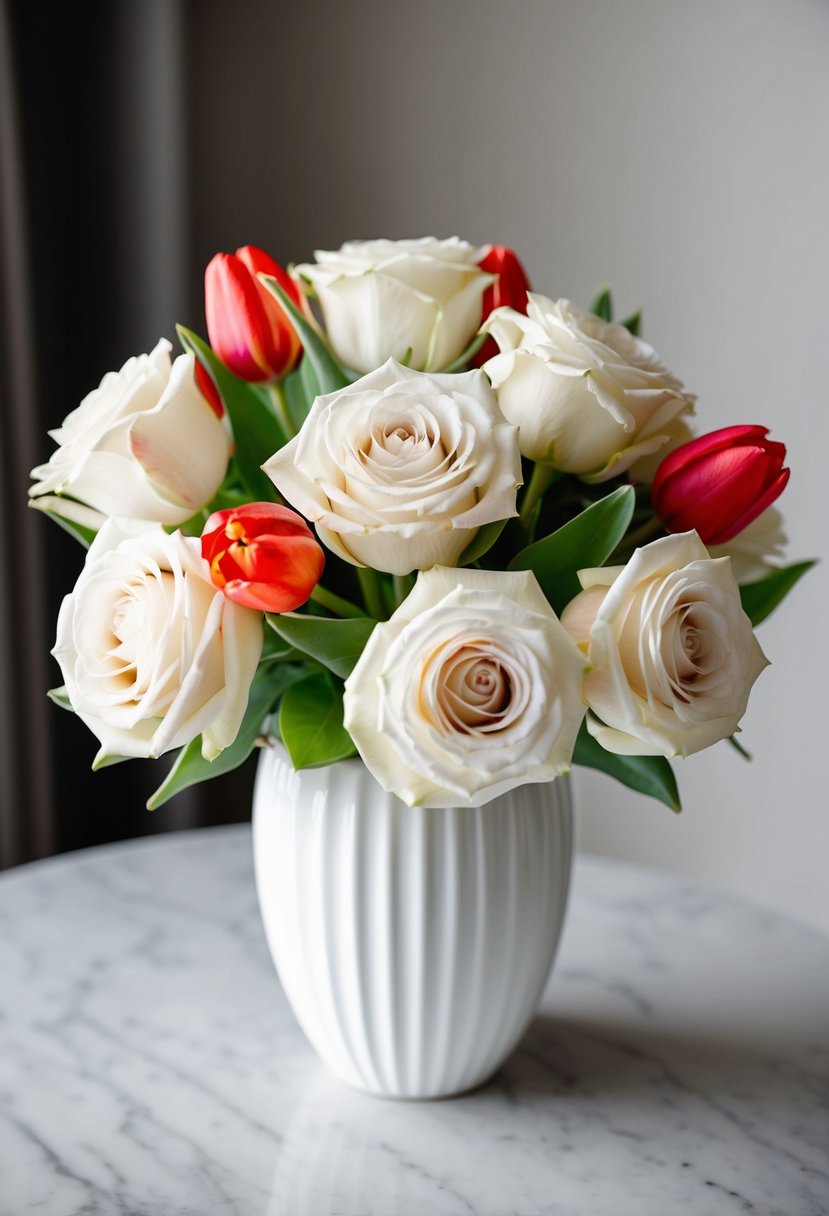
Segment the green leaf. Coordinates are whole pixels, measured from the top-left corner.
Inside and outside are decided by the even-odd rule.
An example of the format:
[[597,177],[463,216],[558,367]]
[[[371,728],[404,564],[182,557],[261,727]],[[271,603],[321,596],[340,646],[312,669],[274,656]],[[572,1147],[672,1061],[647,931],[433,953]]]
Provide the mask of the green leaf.
[[320,393],[320,386],[311,358],[304,354],[301,360],[298,370],[307,403],[307,409],[309,413],[316,398]]
[[581,589],[577,574],[578,570],[601,566],[614,551],[624,536],[632,518],[635,504],[635,492],[631,486],[622,486],[594,504],[553,533],[518,553],[508,564],[508,570],[532,570],[554,611],[559,613]]
[[507,520],[491,522],[480,527],[476,535],[462,553],[456,564],[461,567],[471,565],[487,552],[497,540],[506,525]]
[[593,299],[589,307],[588,311],[606,322],[612,322],[613,318],[612,296],[609,286],[604,286],[596,295]]
[[147,802],[147,809],[154,810],[187,787],[226,773],[240,766],[252,752],[267,717],[285,688],[304,675],[306,669],[299,664],[287,664],[275,670],[271,665],[257,671],[251,686],[247,708],[236,739],[212,761],[204,759],[201,753],[201,735],[197,736],[179,752],[164,781]]
[[282,382],[282,386],[289,418],[293,424],[295,433],[300,430],[309,412],[317,391],[316,381],[312,371],[309,375],[302,370],[309,366],[308,358],[303,357],[298,368],[287,376]]
[[67,710],[74,712],[74,708],[70,700],[65,686],[61,686],[47,691],[47,695],[53,702],[61,708]]
[[54,512],[39,508],[43,515],[51,519],[87,549],[89,548],[97,533],[94,529],[89,528],[64,517]]
[[260,279],[278,300],[286,311],[302,343],[304,350],[303,364],[308,359],[316,379],[317,385],[316,395],[328,394],[346,386],[351,383],[351,379],[336,358],[325,340],[314,325],[298,308],[273,276],[262,275]]
[[277,615],[266,615],[266,621],[279,637],[294,647],[322,663],[334,673],[344,679],[350,674],[376,624],[374,620],[365,617],[361,618],[340,619],[288,612]]
[[343,726],[342,690],[327,672],[320,672],[301,680],[286,691],[281,703],[279,718],[280,735],[295,769],[321,766],[357,754],[354,744]]
[[641,331],[642,315],[642,310],[638,309],[619,323],[630,332],[634,336],[639,336]]
[[658,756],[639,756],[619,755],[607,751],[589,733],[584,722],[578,735],[573,758],[575,764],[602,772],[634,790],[655,798],[662,802],[676,812],[682,810],[675,776],[668,759]]
[[178,325],[177,330],[183,349],[194,354],[214,380],[229,418],[235,445],[234,461],[252,501],[273,501],[275,496],[272,482],[260,466],[285,444],[287,438],[276,416],[270,397],[264,388],[246,382],[229,371],[205,342],[190,330]]
[[763,579],[750,583],[741,585],[739,589],[743,608],[754,626],[766,619],[774,610],[804,574],[816,564],[816,560],[807,560],[775,571]]

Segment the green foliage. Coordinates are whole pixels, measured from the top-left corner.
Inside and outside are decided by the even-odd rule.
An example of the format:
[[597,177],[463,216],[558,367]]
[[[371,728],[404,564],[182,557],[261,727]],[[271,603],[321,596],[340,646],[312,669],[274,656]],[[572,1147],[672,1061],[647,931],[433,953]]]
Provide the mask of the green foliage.
[[39,508],[42,514],[53,520],[65,531],[82,544],[88,550],[97,533],[92,529],[75,522],[56,513]]
[[324,671],[309,676],[294,684],[288,689],[282,699],[279,716],[279,733],[295,769],[323,766],[356,754],[354,744],[343,726],[342,685]]
[[236,739],[212,761],[204,759],[201,752],[202,741],[200,734],[179,751],[164,781],[147,802],[148,810],[155,810],[175,795],[190,786],[228,772],[240,766],[251,754],[261,733],[265,721],[285,689],[302,676],[306,669],[297,664],[284,663],[275,670],[269,665],[259,668],[251,686],[247,708]]
[[476,535],[463,552],[458,560],[458,567],[468,566],[478,561],[496,542],[507,524],[507,520],[491,522],[480,527]]
[[770,615],[804,574],[817,563],[813,560],[806,560],[775,571],[763,579],[739,586],[743,609],[755,627]]
[[579,591],[578,570],[603,565],[624,537],[633,515],[635,494],[631,486],[622,486],[589,507],[553,533],[519,552],[508,564],[509,570],[532,570],[554,611],[559,613]]
[[304,378],[303,382],[306,394],[312,402],[315,396],[328,394],[349,385],[352,379],[335,357],[329,346],[317,328],[297,307],[274,277],[262,275],[262,282],[279,301],[287,313],[302,343],[304,351],[301,367]]
[[344,679],[350,674],[377,622],[367,617],[359,618],[341,619],[289,612],[277,615],[269,615],[265,618],[272,630],[286,643],[321,663],[336,675]]
[[74,712],[74,708],[70,700],[65,686],[61,686],[47,691],[47,695],[53,702],[61,708],[69,711]]
[[613,322],[613,310],[611,290],[606,284],[596,295],[590,303],[588,311],[606,322]]
[[675,775],[668,760],[659,756],[640,756],[618,755],[605,750],[589,733],[584,722],[578,736],[573,758],[574,764],[600,771],[634,790],[659,800],[676,812],[682,810]]

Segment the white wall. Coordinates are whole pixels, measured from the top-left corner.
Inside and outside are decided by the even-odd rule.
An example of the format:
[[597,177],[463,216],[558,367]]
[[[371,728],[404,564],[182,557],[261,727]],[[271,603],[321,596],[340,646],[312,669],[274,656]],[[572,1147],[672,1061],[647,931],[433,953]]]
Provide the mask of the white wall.
[[[584,4],[463,0],[403,4],[356,0],[345,4],[309,4],[289,18],[266,4],[250,4],[242,37],[233,5],[207,5],[193,86],[200,92],[204,181],[211,194],[199,200],[204,255],[251,240],[295,261],[349,237],[447,235],[510,244],[519,250],[539,290],[585,303],[605,280],[612,285],[620,311],[644,306],[645,335],[698,398],[699,431],[739,422],[763,423],[788,446],[793,478],[781,501],[791,533],[791,559],[827,555],[827,517],[823,489],[829,456],[829,238],[829,5],[818,0],[624,0],[587,0]],[[811,573],[759,635],[772,664],[757,684],[741,738],[756,757],[749,765],[724,743],[678,767],[685,811],[677,818],[659,804],[628,794],[602,775],[578,773],[580,847],[687,871],[829,929],[829,801],[825,793],[828,569],[826,563]],[[237,140],[255,112],[259,143]],[[221,172],[210,154],[222,142]]]

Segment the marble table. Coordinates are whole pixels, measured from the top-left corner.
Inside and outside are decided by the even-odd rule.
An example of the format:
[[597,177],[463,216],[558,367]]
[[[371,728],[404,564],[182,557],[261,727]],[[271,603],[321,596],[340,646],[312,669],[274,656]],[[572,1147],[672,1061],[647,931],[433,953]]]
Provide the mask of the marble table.
[[669,874],[578,855],[564,939],[537,1018],[520,1047],[490,1084],[465,1097],[438,1102],[398,1102],[362,1096],[329,1076],[307,1045],[282,995],[265,943],[255,902],[249,828],[245,825],[168,835],[75,853],[0,874],[0,1213],[4,1216],[184,1216],[583,1216],[753,1213],[757,1216],[818,1216],[829,1212],[829,939],[793,921]]

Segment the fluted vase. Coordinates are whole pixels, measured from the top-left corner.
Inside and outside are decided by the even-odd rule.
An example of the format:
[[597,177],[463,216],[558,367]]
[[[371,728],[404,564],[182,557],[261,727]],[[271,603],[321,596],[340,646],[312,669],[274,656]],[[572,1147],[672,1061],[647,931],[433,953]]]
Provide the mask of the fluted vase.
[[351,759],[316,769],[295,771],[280,746],[263,749],[258,762],[253,801],[253,844],[257,893],[268,945],[285,994],[306,1037],[329,1069],[347,1084],[376,1095],[401,1098],[437,1098],[463,1093],[487,1081],[512,1052],[531,1020],[552,965],[565,916],[572,860],[572,813],[568,780],[521,786],[479,808],[413,809],[382,789],[359,760]]

